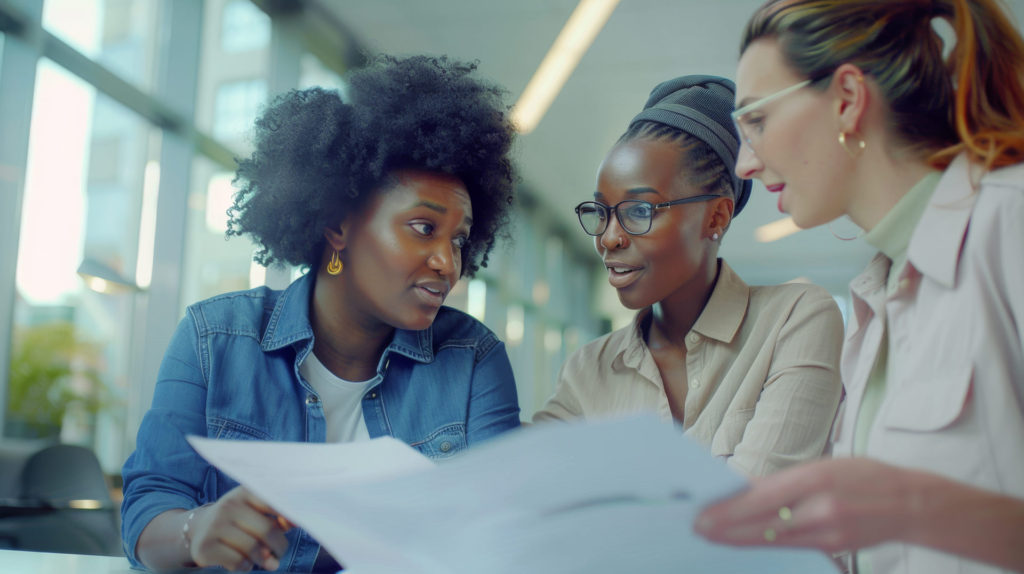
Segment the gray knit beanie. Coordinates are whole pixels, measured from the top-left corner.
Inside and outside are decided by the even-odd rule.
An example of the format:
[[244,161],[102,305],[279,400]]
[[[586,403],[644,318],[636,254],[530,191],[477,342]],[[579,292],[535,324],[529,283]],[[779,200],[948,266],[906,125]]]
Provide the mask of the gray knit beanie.
[[734,216],[740,213],[750,196],[751,181],[738,178],[735,171],[739,147],[739,140],[730,114],[734,109],[735,86],[733,82],[725,78],[708,75],[688,75],[663,82],[653,89],[642,111],[631,120],[630,125],[642,121],[657,122],[690,134],[707,144],[721,159],[732,178],[735,195]]

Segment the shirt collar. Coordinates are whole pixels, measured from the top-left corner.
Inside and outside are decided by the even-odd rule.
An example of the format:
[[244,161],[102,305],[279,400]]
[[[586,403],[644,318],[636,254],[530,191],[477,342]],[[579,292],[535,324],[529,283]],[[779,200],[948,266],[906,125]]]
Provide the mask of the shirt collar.
[[865,241],[882,252],[895,262],[904,256],[916,227],[926,209],[934,191],[942,176],[941,172],[932,172],[922,178],[912,187],[865,237]]
[[719,259],[720,265],[717,281],[708,302],[694,325],[693,330],[709,338],[715,339],[724,343],[731,343],[743,322],[748,306],[750,288],[731,268],[724,260]]
[[[747,310],[749,299],[749,287],[731,268],[724,260],[720,259],[719,274],[709,299],[692,329],[705,337],[728,343],[732,341],[741,326]],[[637,313],[632,322],[626,337],[624,337],[615,356],[621,357],[627,367],[638,368],[646,349],[641,328],[650,311],[649,307]]]
[[971,165],[965,154],[960,154],[946,169],[914,231],[907,252],[907,259],[921,273],[950,288],[954,287],[959,256],[966,233],[977,194],[971,180]]
[[[274,306],[264,334],[261,346],[265,352],[270,352],[301,341],[313,341],[313,332],[309,315],[310,302],[316,275],[307,272],[281,293]],[[381,365],[385,364],[390,353],[396,353],[420,362],[429,362],[433,361],[432,326],[419,331],[396,329],[391,341],[381,357]]]

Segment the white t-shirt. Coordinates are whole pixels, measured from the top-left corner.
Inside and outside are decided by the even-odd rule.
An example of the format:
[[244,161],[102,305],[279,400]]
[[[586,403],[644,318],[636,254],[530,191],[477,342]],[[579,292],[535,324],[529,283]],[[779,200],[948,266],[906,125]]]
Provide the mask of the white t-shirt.
[[363,414],[361,401],[366,391],[380,379],[379,375],[369,380],[358,382],[347,381],[336,376],[329,370],[310,351],[298,368],[300,373],[313,388],[320,399],[326,422],[326,442],[353,442],[370,438]]

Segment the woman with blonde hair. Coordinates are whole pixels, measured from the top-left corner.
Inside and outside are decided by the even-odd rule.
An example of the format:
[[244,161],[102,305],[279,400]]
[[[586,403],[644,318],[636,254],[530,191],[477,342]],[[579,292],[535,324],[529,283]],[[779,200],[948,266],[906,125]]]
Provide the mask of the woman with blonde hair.
[[[814,227],[847,215],[866,231],[865,240],[881,251],[851,286],[853,304],[841,367],[847,397],[834,426],[834,460],[802,464],[756,483],[750,490],[703,512],[696,528],[714,541],[737,544],[770,544],[853,551],[857,572],[980,572],[1024,571],[1024,242],[1024,41],[995,0],[882,1],[878,0],[771,0],[752,17],[744,35],[738,71],[736,121],[744,139],[737,175],[761,180],[800,227]],[[933,22],[948,21],[956,38],[947,58]]]

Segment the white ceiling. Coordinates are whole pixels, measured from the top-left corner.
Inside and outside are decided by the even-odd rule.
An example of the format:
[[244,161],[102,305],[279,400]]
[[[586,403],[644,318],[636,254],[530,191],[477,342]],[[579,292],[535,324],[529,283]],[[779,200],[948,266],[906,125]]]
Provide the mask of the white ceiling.
[[[598,164],[657,83],[683,74],[708,73],[734,78],[741,27],[762,0],[622,0],[537,128],[519,139],[516,154],[523,182],[539,196],[549,210],[577,230],[573,206],[591,196]],[[373,51],[397,54],[428,53],[480,61],[480,72],[508,88],[511,102],[520,94],[578,2],[574,0],[318,0],[353,32],[357,43]],[[774,199],[756,182],[750,202],[733,224],[721,253],[748,283],[777,283],[804,276],[838,294],[844,294],[847,283],[874,254],[863,241],[843,241],[835,238],[827,227],[804,231],[773,243],[758,243],[754,238],[754,228],[780,218]],[[1013,0],[1009,3],[1019,22],[1024,21],[1024,0]],[[857,231],[849,221],[835,224],[837,235],[852,235]],[[573,236],[588,250],[590,240],[581,231]]]

